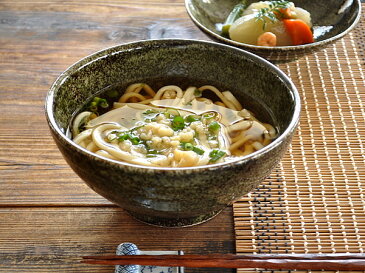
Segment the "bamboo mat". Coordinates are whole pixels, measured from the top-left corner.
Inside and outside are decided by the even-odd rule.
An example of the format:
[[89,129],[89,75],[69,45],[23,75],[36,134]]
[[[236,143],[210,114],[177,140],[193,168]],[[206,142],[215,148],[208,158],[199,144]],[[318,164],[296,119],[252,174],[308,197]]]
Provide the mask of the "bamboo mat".
[[[291,78],[297,87],[302,99],[302,109],[300,125],[286,155],[278,166],[259,188],[235,204],[234,211],[237,253],[327,253],[346,252],[361,253],[365,252],[365,79],[365,21],[363,16],[357,28],[334,45],[318,53],[307,56],[295,62],[278,65]],[[263,270],[247,270],[239,269],[238,272],[263,272]]]

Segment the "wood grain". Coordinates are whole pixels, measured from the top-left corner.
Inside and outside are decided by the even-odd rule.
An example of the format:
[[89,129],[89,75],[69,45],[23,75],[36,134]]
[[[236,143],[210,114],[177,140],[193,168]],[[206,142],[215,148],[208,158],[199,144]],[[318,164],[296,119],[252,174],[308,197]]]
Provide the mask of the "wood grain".
[[[81,257],[88,255],[109,255],[114,254],[118,244],[124,242],[132,242],[136,244],[143,250],[183,250],[186,254],[213,253],[234,253],[234,241],[232,212],[230,208],[224,211],[210,222],[194,227],[171,229],[149,226],[135,220],[122,210],[118,208],[92,207],[59,207],[49,208],[41,207],[39,208],[0,208],[0,272],[38,272],[113,272],[113,266],[84,265],[80,263]],[[231,270],[220,270],[215,269],[205,270],[191,269],[186,272],[234,272]]]
[[0,92],[1,96],[0,107],[0,205],[6,206],[65,205],[85,205],[89,204],[110,205],[108,201],[94,193],[77,177],[64,161],[51,138],[44,115],[44,99],[47,91],[60,73],[79,59],[101,49],[122,43],[145,39],[164,38],[206,38],[193,24],[188,17],[182,1],[164,1],[44,1],[0,1]]
[[[0,210],[0,272],[113,272],[113,266],[91,266],[79,263],[78,257],[89,255],[113,254],[118,244],[124,242],[134,242],[143,250],[183,250],[187,253],[235,253],[232,207],[206,224],[182,229],[163,229],[146,225],[137,221],[122,210],[89,189],[67,165],[52,140],[44,114],[44,101],[47,90],[60,73],[79,59],[98,50],[119,44],[143,39],[166,38],[188,38],[207,39],[193,24],[188,17],[182,1],[155,0],[151,1],[41,1],[0,1]],[[213,270],[191,270],[186,272],[234,272],[230,270],[219,271]]]

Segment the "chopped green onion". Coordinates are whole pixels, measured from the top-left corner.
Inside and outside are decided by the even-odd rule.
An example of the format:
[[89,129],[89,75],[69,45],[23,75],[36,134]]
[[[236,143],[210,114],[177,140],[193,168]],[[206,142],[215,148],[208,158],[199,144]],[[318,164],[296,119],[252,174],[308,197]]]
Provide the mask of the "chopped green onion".
[[139,125],[141,126],[137,126],[135,127],[130,129],[130,132],[136,131],[137,130],[145,126],[146,125]]
[[172,121],[172,129],[176,131],[179,130],[184,129],[185,125],[184,118],[180,116],[175,116]]
[[98,110],[98,106],[102,107],[103,108],[107,108],[109,105],[106,99],[103,99],[99,97],[94,97],[92,101],[90,102],[88,106],[89,110],[93,112],[97,112]]
[[100,99],[98,103],[98,105],[99,105],[103,108],[107,108],[109,105],[106,99]]
[[144,121],[148,123],[151,122],[158,120],[155,118],[158,116],[159,112],[155,110],[151,109],[147,109],[149,110],[144,111],[142,114],[146,116],[144,120]]
[[202,91],[198,89],[195,89],[194,92],[194,96],[197,97],[201,97],[202,95]]
[[203,118],[207,119],[211,119],[216,117],[217,115],[217,113],[215,112],[209,112],[205,114],[204,113]]
[[160,154],[160,152],[156,150],[152,149],[147,150],[147,153],[150,154]]
[[118,137],[118,140],[121,141],[123,141],[130,140],[133,145],[136,145],[140,143],[140,139],[137,137],[132,135],[128,132],[121,132],[124,134],[120,134]]
[[181,148],[185,151],[192,151],[198,154],[199,155],[200,155],[204,154],[204,150],[201,149],[197,147],[193,146],[193,144],[186,142],[181,142]]
[[226,155],[226,151],[225,153],[224,151],[215,149],[216,150],[212,150],[209,155],[210,159],[209,163],[210,162],[215,162],[222,158],[222,157]]
[[211,122],[208,126],[209,131],[213,133],[217,132],[219,130],[220,126],[218,122],[214,121],[212,122]]
[[185,117],[185,121],[189,123],[196,121],[199,121],[200,120],[200,116],[196,115],[187,115],[189,116]]
[[186,151],[190,151],[194,149],[194,147],[191,143],[183,142],[181,144],[181,148]]
[[204,150],[201,149],[197,147],[195,147],[194,146],[193,151],[199,155],[203,155],[204,154]]
[[128,133],[124,133],[126,134],[119,135],[118,138],[119,141],[123,141],[127,140],[131,138],[131,135]]
[[140,140],[138,137],[133,137],[129,140],[131,141],[133,145],[135,145],[139,144]]

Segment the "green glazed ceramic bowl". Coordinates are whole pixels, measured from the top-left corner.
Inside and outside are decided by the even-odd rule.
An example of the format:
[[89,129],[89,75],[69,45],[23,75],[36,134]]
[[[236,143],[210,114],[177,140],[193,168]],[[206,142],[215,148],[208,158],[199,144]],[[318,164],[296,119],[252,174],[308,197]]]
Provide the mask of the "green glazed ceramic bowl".
[[[245,51],[217,43],[189,40],[150,40],[121,45],[103,50],[84,58],[66,70],[55,82],[46,96],[46,117],[54,139],[64,157],[73,170],[96,192],[123,208],[138,219],[151,224],[163,226],[183,226],[196,224],[208,220],[230,204],[255,188],[267,176],[280,160],[287,148],[298,122],[300,110],[300,100],[297,90],[288,77],[272,64],[261,58]],[[136,82],[145,82],[155,87],[170,84],[177,84],[184,88],[191,85],[211,84],[225,90],[229,90],[239,98],[246,107],[254,112],[264,120],[272,119],[279,131],[278,138],[262,149],[250,155],[231,162],[198,167],[168,168],[146,167],[107,159],[92,153],[75,144],[67,135],[67,129],[73,114],[79,110],[86,100],[105,87],[118,83],[124,86]]]
[[[206,34],[211,38],[219,42],[231,45],[251,52],[259,55],[273,62],[285,62],[297,59],[305,55],[322,49],[340,39],[356,26],[361,16],[361,4],[360,0],[319,0],[315,1],[301,0],[289,0],[297,6],[305,9],[310,12],[313,25],[315,42],[314,43],[297,46],[286,46],[270,47],[258,46],[237,42],[221,36],[220,28],[235,5],[243,1],[240,0],[216,0],[212,1],[198,0],[185,0],[185,6],[188,13],[194,23]],[[248,4],[260,1],[258,0],[247,0]]]

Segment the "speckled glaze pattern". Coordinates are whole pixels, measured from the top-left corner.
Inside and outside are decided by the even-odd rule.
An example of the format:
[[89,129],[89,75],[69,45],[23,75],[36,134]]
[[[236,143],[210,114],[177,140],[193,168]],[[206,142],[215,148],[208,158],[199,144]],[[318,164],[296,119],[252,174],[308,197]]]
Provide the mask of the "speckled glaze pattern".
[[[276,67],[263,59],[252,54],[229,46],[208,42],[188,40],[166,40],[144,41],[117,46],[96,53],[83,59],[68,69],[59,77],[51,88],[46,99],[46,116],[54,139],[67,162],[78,175],[96,192],[125,209],[136,218],[148,223],[161,226],[184,226],[206,221],[230,204],[255,188],[267,176],[280,160],[291,140],[294,131],[298,123],[300,110],[300,99],[297,91],[288,77]],[[271,144],[249,156],[228,163],[190,168],[159,168],[139,166],[106,159],[91,153],[73,143],[65,134],[73,114],[79,109],[85,100],[104,87],[121,82],[127,84],[137,82],[147,82],[153,86],[155,79],[159,79],[160,84],[174,84],[178,82],[184,85],[211,84],[234,93],[248,109],[255,110],[260,117],[262,106],[273,116],[281,135]]]
[[[221,36],[217,28],[217,24],[222,24],[225,20],[232,9],[241,0],[217,0],[213,1],[195,0],[185,0],[185,6],[188,13],[194,23],[207,35],[218,42],[227,44],[247,50],[263,57],[273,62],[277,63],[291,61],[322,49],[333,43],[345,35],[357,25],[361,15],[361,4],[360,0],[354,0],[348,8],[343,13],[338,13],[345,2],[344,0],[320,0],[316,1],[298,0],[289,0],[297,6],[305,9],[311,13],[312,22],[314,26],[330,26],[332,29],[319,37],[315,42],[310,44],[297,46],[267,47],[258,46],[240,43]],[[258,0],[247,0],[248,4],[260,1]]]

